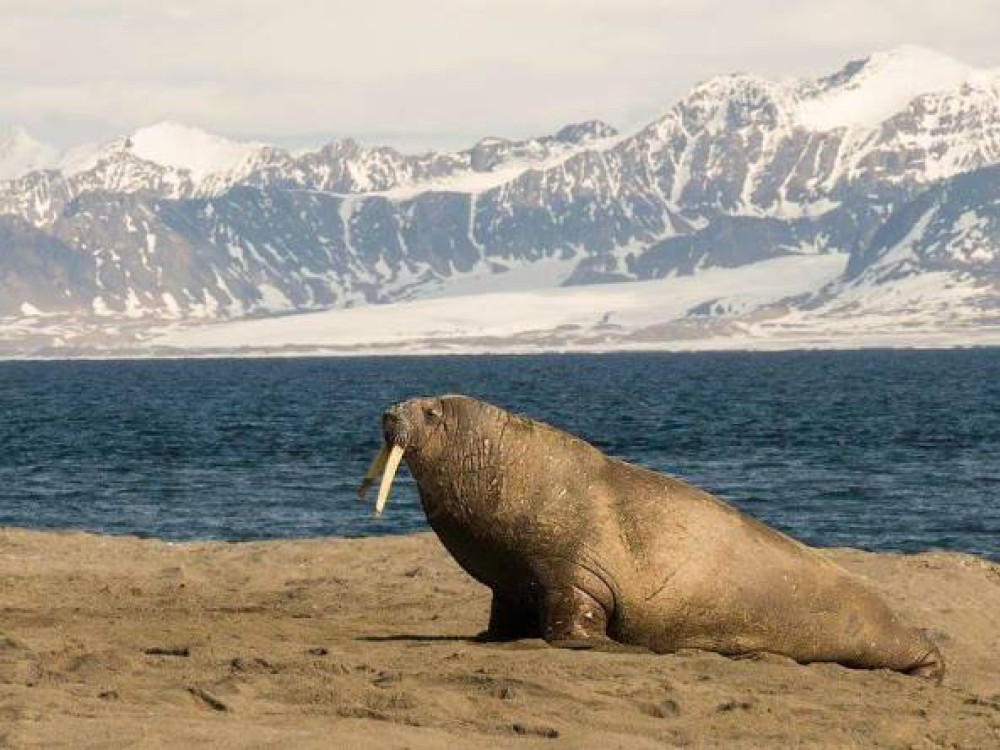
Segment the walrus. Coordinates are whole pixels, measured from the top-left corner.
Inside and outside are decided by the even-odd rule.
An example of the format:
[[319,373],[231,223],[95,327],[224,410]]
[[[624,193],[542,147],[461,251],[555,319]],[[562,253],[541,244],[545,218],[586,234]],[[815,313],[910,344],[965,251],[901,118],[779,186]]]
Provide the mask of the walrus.
[[695,648],[737,657],[769,652],[801,662],[834,662],[854,668],[885,668],[941,682],[945,667],[940,651],[922,631],[901,621],[865,583],[807,546],[742,513],[716,497],[679,480],[607,456],[584,440],[548,425],[462,395],[414,399],[393,406],[382,414],[383,446],[364,479],[359,496],[382,474],[375,512],[382,514],[399,464],[404,459],[419,488],[419,497],[430,525],[463,569],[493,592],[486,641],[541,637],[553,646],[573,648],[639,647],[660,653]]

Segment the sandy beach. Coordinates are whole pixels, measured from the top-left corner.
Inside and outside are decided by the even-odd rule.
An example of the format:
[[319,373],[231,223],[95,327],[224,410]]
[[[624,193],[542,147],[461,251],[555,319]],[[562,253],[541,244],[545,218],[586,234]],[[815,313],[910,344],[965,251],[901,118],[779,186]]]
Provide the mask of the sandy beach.
[[482,645],[471,639],[486,623],[489,593],[461,572],[433,535],[345,540],[175,544],[124,537],[0,530],[0,747],[186,747],[517,748],[792,747],[1000,747],[1000,566],[960,554],[878,555],[852,550],[830,550],[832,559],[870,580],[905,616],[930,629],[950,664],[942,686],[884,671],[865,672],[832,665],[801,666],[779,657],[739,661],[704,652],[657,655],[575,652],[552,649],[537,641]]

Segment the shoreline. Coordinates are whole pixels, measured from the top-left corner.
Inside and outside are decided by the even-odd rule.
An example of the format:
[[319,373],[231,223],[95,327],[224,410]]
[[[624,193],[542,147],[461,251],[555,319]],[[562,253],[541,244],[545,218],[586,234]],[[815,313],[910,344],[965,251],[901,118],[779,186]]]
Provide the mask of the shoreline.
[[931,745],[984,746],[1000,743],[1000,631],[1000,565],[972,555],[946,552],[891,554],[832,548],[822,553],[869,580],[903,616],[929,629],[950,667],[941,687],[891,672],[854,670],[829,664],[803,666],[777,656],[740,661],[701,651],[667,655],[589,653],[552,649],[537,641],[482,645],[470,639],[486,625],[489,593],[462,572],[431,533],[355,538],[322,538],[249,542],[175,542],[69,531],[36,531],[2,528],[0,540],[0,747],[125,745],[245,747],[267,743],[312,747],[512,747],[811,746]]
[[0,362],[112,362],[319,359],[323,360],[388,358],[397,359],[426,358],[461,358],[567,356],[664,355],[759,355],[808,353],[987,351],[1000,349],[1000,336],[985,342],[946,342],[937,344],[926,341],[903,343],[873,342],[866,344],[855,341],[851,343],[825,342],[802,345],[789,344],[779,341],[763,342],[758,347],[672,347],[668,346],[540,348],[528,347],[511,347],[500,349],[390,349],[339,349],[303,348],[238,350],[234,349],[207,350],[191,349],[167,353],[125,349],[108,351],[104,353],[91,351],[61,356],[35,353],[17,354],[0,353]]
[[[100,538],[133,540],[139,542],[151,542],[174,546],[197,545],[245,545],[289,543],[341,542],[416,537],[435,534],[427,524],[420,528],[372,533],[359,533],[354,535],[324,534],[226,539],[218,537],[171,538],[131,531],[116,532],[86,527],[71,527],[49,528],[17,525],[0,526],[0,536],[7,532],[21,532],[42,534],[57,537],[63,535],[80,535]],[[976,559],[992,565],[1000,566],[1000,550],[995,554],[964,549],[952,549],[944,547],[924,547],[917,549],[880,549],[850,546],[820,546],[811,544],[807,545],[827,555],[849,552],[877,556],[908,557],[923,555],[949,555]]]

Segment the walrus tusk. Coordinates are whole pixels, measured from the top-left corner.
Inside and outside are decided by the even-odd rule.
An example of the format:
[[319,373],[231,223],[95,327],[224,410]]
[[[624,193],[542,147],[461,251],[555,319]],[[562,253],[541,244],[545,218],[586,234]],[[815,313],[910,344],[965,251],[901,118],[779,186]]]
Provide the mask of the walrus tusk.
[[375,515],[380,516],[384,510],[385,505],[397,470],[404,453],[404,448],[399,445],[393,445],[389,453],[383,474],[375,509]]
[[358,498],[363,501],[369,487],[373,484],[376,478],[382,473],[389,455],[389,446],[384,444],[372,462],[357,490]]

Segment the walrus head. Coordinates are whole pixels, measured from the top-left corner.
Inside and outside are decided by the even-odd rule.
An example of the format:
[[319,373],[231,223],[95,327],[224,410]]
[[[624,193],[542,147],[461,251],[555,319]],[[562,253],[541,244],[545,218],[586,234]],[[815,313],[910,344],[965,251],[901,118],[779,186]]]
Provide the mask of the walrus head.
[[471,398],[445,397],[412,399],[392,406],[383,413],[381,421],[384,443],[368,470],[358,490],[358,497],[363,499],[368,489],[378,476],[382,477],[375,508],[375,515],[382,515],[398,466],[404,455],[408,457],[419,456],[425,458],[440,450],[446,441],[445,426],[446,405],[451,401],[463,400],[475,403]]

